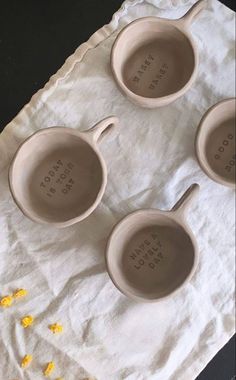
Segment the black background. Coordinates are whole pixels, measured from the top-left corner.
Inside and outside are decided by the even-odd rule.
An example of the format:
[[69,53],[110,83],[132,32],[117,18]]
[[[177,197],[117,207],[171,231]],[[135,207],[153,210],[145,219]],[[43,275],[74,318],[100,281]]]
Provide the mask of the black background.
[[[0,0],[0,131],[20,110],[37,90],[43,87],[48,80],[62,65],[67,57],[73,53],[75,49],[100,27],[109,22],[113,14],[121,6],[122,0],[21,0]],[[235,374],[235,336],[214,358],[196,380],[231,380]],[[235,10],[235,0],[222,0],[224,4]]]

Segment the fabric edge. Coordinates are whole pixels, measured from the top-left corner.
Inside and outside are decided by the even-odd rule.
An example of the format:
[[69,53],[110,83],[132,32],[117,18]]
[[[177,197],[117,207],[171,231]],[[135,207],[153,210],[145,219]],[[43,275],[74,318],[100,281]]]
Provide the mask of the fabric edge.
[[[60,81],[70,74],[76,64],[81,61],[87,52],[91,49],[97,46],[107,38],[115,31],[120,18],[126,14],[130,6],[134,6],[145,2],[145,0],[126,0],[114,14],[109,24],[105,25],[92,34],[88,40],[80,45],[65,61],[56,73],[51,76],[46,84],[33,95],[29,101],[18,113],[4,128],[0,136],[3,137],[20,123],[24,118],[25,113],[30,114],[30,109],[33,105],[35,111],[40,104],[41,97],[44,102],[53,91]],[[198,376],[206,367],[214,357],[229,341],[233,336],[235,332],[231,332],[231,336],[225,336],[220,343],[218,350],[209,356],[206,363],[199,362],[193,370],[193,375]],[[150,4],[157,6],[153,1],[146,1]],[[187,2],[184,2],[180,5],[187,5]]]
[[33,94],[29,101],[16,115],[4,128],[0,135],[2,137],[24,118],[24,114],[30,113],[30,109],[33,105],[35,111],[40,103],[40,97],[44,102],[50,94],[61,80],[63,80],[73,69],[76,64],[82,60],[87,51],[99,45],[103,41],[111,35],[115,30],[120,18],[127,13],[130,6],[134,6],[139,3],[141,3],[146,0],[125,0],[122,4],[120,8],[114,13],[110,22],[99,29],[89,37],[87,41],[82,43],[65,61],[55,74],[52,75],[43,87]]
[[[223,349],[224,347],[230,340],[234,335],[235,333],[235,331],[234,331],[229,334],[231,335],[226,335],[222,338],[220,343],[218,347],[217,346],[217,351],[215,351],[208,356],[205,361],[198,361],[191,372],[190,375],[193,376],[191,380],[197,380],[197,378],[205,369],[208,365],[214,358],[219,352],[219,351]],[[186,374],[186,372],[182,374],[185,376]]]

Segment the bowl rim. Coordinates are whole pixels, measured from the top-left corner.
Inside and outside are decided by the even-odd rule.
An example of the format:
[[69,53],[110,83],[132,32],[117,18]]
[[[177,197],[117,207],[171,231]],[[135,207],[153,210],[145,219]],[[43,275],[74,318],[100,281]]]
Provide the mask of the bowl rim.
[[[89,139],[87,135],[87,131],[78,131],[72,128],[55,126],[38,130],[26,138],[19,146],[14,155],[9,167],[8,174],[8,183],[11,194],[14,201],[23,214],[27,217],[33,221],[41,224],[45,224],[53,226],[58,228],[62,228],[67,227],[80,221],[84,219],[92,213],[100,202],[104,193],[107,182],[107,171],[105,162],[98,148],[96,143]],[[67,220],[58,222],[52,220],[52,222],[45,218],[37,216],[35,214],[25,207],[23,202],[19,200],[14,184],[14,168],[21,150],[32,140],[36,138],[40,135],[45,134],[53,133],[55,132],[64,133],[75,136],[83,141],[88,144],[95,154],[100,164],[102,174],[101,185],[96,197],[96,198],[91,206],[81,214],[77,216]]]
[[[184,214],[178,210],[175,211],[171,210],[165,211],[157,209],[148,208],[146,209],[141,209],[134,211],[130,213],[124,217],[117,223],[116,223],[111,232],[107,241],[105,252],[105,262],[107,271],[110,278],[117,289],[122,293],[128,297],[137,301],[152,303],[161,301],[171,297],[189,282],[194,274],[196,270],[199,260],[199,251],[197,242],[195,236],[192,231],[189,227],[185,220]],[[162,215],[170,219],[183,229],[186,234],[190,239],[193,247],[193,263],[191,269],[188,274],[182,282],[172,291],[164,296],[152,298],[146,298],[134,293],[124,289],[116,279],[110,266],[108,258],[111,254],[111,246],[113,237],[122,224],[126,222],[134,216],[140,215],[140,217],[143,213],[148,214]]]
[[[111,49],[110,60],[110,64],[113,76],[118,86],[122,91],[126,95],[136,103],[141,104],[147,103],[146,104],[151,107],[155,107],[168,104],[176,99],[185,93],[191,86],[195,80],[197,75],[197,71],[199,64],[198,50],[196,44],[191,35],[191,34],[183,23],[181,19],[174,20],[168,19],[164,19],[159,17],[151,16],[139,18],[131,22],[122,29],[118,34],[113,44]],[[152,22],[166,24],[175,28],[181,33],[182,33],[189,42],[193,52],[194,63],[193,70],[188,80],[183,87],[182,87],[177,91],[167,95],[159,97],[154,97],[154,98],[142,96],[135,93],[128,88],[122,80],[118,77],[116,69],[116,63],[115,56],[118,44],[122,38],[125,33],[131,28],[137,24],[143,23],[141,22]]]

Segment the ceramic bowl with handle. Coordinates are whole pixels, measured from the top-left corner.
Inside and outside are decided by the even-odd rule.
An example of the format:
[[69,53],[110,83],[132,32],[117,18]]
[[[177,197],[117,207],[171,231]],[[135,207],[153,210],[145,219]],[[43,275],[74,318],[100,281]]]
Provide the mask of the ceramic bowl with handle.
[[201,121],[198,128],[195,141],[195,149],[198,160],[201,167],[208,176],[213,180],[223,185],[233,188],[235,188],[236,153],[235,149],[236,129],[236,118],[235,114],[236,110],[236,98],[229,98],[217,103],[206,112]]
[[97,207],[104,193],[107,181],[107,171],[105,163],[97,144],[103,136],[118,122],[118,118],[111,116],[101,121],[88,131],[80,132],[72,128],[56,127],[41,129],[25,140],[18,149],[14,157],[9,170],[9,186],[13,197],[20,210],[33,221],[50,224],[60,228],[74,224],[86,218]]
[[137,19],[126,26],[118,35],[113,45],[111,53],[111,67],[116,83],[121,90],[131,101],[140,106],[151,108],[163,106],[172,102],[185,93],[193,83],[197,75],[198,63],[198,56],[197,47],[190,33],[190,26],[192,21],[205,6],[205,0],[200,0],[181,18],[177,20],[165,19],[154,17],[146,17]]
[[111,234],[108,241],[106,251],[106,260],[107,270],[115,286],[124,294],[136,300],[147,301],[157,301],[165,298],[171,295],[188,281],[194,273],[198,260],[198,249],[196,240],[191,230],[188,226],[185,216],[192,199],[199,189],[199,185],[193,184],[184,194],[172,209],[171,211],[164,211],[152,209],[144,209],[136,211],[128,215],[116,225]]

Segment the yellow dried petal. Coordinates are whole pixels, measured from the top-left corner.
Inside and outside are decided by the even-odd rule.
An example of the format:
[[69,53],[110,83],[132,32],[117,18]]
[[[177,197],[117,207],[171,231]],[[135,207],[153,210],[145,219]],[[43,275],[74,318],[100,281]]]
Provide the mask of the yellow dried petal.
[[29,292],[25,289],[18,289],[13,293],[13,297],[16,298],[20,298],[25,297],[28,293]]
[[13,299],[11,295],[7,295],[7,296],[2,297],[0,301],[0,306],[5,307],[10,307],[13,301]]
[[57,333],[61,333],[63,330],[63,326],[57,323],[53,323],[55,324],[49,325],[49,329],[55,334]]
[[29,327],[30,326],[31,326],[34,321],[34,317],[30,315],[23,317],[21,321],[21,325],[25,328]]
[[51,362],[48,363],[47,366],[44,371],[44,376],[49,376],[55,368],[55,363],[51,361]]
[[32,359],[32,355],[25,355],[23,359],[22,358],[21,367],[24,368],[28,367],[31,362],[33,358]]

